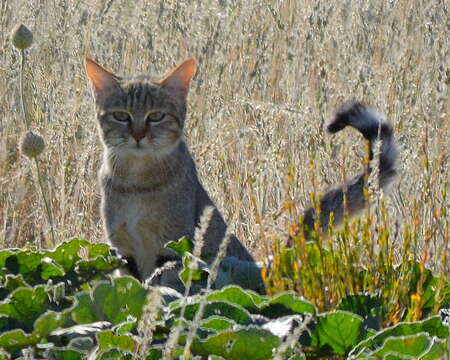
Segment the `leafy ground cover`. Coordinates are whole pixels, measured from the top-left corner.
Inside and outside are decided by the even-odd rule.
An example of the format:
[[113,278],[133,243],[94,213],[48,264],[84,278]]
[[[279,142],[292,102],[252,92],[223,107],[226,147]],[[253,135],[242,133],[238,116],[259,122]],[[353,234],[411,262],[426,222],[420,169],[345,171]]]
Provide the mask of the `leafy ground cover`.
[[[372,294],[351,295],[345,298],[332,311],[320,312],[315,304],[291,291],[285,291],[269,296],[233,285],[188,296],[175,296],[164,288],[145,286],[132,277],[112,277],[107,275],[122,265],[123,261],[106,245],[90,243],[84,240],[74,239],[48,251],[8,249],[0,251],[0,359],[32,358],[39,359],[107,359],[170,359],[174,358],[247,359],[325,359],[329,358],[372,359],[442,359],[449,355],[450,324],[449,297],[439,304],[439,311],[415,322],[401,322],[393,326],[382,328],[383,306],[381,300]],[[170,245],[186,257],[191,249],[183,238],[179,243]],[[185,272],[199,271],[189,266]],[[436,288],[426,289],[432,293]]]

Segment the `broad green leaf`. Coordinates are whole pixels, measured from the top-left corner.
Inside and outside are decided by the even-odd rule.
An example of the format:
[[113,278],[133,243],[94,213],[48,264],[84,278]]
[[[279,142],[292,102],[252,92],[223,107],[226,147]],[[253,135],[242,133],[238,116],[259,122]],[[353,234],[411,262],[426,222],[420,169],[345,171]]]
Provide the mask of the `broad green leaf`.
[[380,298],[372,295],[350,295],[343,299],[337,307],[337,310],[341,310],[350,312],[358,315],[362,317],[366,328],[370,328],[375,330],[379,330],[382,324],[383,312],[383,306],[382,302]]
[[439,338],[440,339],[448,339],[450,335],[449,327],[443,324],[439,315],[437,315],[418,322],[400,323],[392,327],[382,330],[375,335],[361,342],[351,351],[350,355],[358,355],[365,351],[369,350],[373,351],[381,347],[386,339],[392,337],[414,335],[422,333],[426,333],[430,336]]
[[206,265],[199,259],[195,258],[194,256],[189,253],[186,253],[182,260],[183,262],[183,270],[179,273],[179,277],[185,286],[187,286],[189,279],[193,282],[203,281],[206,285],[206,281],[209,275],[209,272]]
[[217,331],[217,332],[230,329],[237,324],[235,322],[227,318],[219,316],[211,316],[206,319],[201,321],[200,323],[200,327],[205,329]]
[[38,339],[35,335],[31,334],[27,334],[21,329],[16,329],[10,331],[4,332],[0,334],[0,348],[3,348],[7,350],[12,351],[22,348],[28,347],[37,343]]
[[316,310],[315,306],[309,302],[291,292],[286,292],[276,295],[272,298],[266,296],[262,296],[251,290],[244,290],[237,286],[232,285],[213,292],[207,296],[207,300],[221,300],[233,303],[245,308],[252,313],[258,313],[270,318],[275,318],[287,315],[300,314],[315,314]]
[[450,359],[450,349],[448,341],[448,339],[441,339],[433,338],[433,343],[431,347],[423,354],[420,356],[420,360],[435,360]]
[[85,354],[79,352],[72,349],[56,348],[48,350],[45,354],[46,358],[54,360],[82,360],[85,358]]
[[129,316],[126,321],[123,322],[113,327],[113,331],[117,334],[121,335],[122,334],[124,335],[132,332],[137,326],[138,321],[135,317],[131,316]]
[[211,336],[204,340],[195,339],[192,348],[193,353],[201,356],[216,355],[220,356],[228,360],[239,360],[246,359],[259,360],[272,359],[273,352],[280,344],[280,339],[272,334],[268,331],[260,329],[256,327],[249,327],[234,331],[225,331]]
[[15,275],[9,274],[4,277],[3,282],[0,282],[0,301],[4,300],[8,295],[16,289],[20,287],[29,287],[29,286],[24,280],[22,276],[23,275]]
[[87,260],[81,260],[77,262],[75,272],[80,273],[89,278],[93,277],[99,273],[108,273],[118,268],[122,265],[122,261],[117,258],[107,258],[103,256],[97,256],[96,258]]
[[50,306],[50,300],[43,286],[37,286],[34,288],[20,288],[16,290],[6,299],[0,304],[0,313],[19,321],[25,331],[32,332],[34,321],[46,311]]
[[[78,290],[80,285],[87,281],[109,272],[121,266],[123,261],[115,256],[115,251],[105,244],[92,244],[85,240],[77,239],[61,244],[52,251],[12,250],[4,251],[0,252],[0,278],[8,274],[13,275],[21,275],[25,282],[31,285],[36,285],[45,283],[50,279],[55,283],[63,281],[68,285],[66,289],[70,292]],[[8,295],[0,287],[0,297],[4,297]]]
[[162,359],[163,351],[159,349],[150,349],[148,352],[146,357],[145,360],[158,360]]
[[[240,324],[248,324],[251,319],[249,313],[244,309],[237,305],[230,303],[222,301],[208,301],[204,308],[204,310],[202,318],[205,319],[211,316],[219,316],[227,318],[232,320]],[[185,318],[189,320],[193,320],[195,314],[199,308],[200,304],[198,303],[186,305],[184,314]],[[181,310],[181,306],[171,312],[177,316],[180,316]]]
[[97,351],[94,356],[90,357],[90,359],[95,360],[134,360],[134,353],[124,351],[119,349],[113,349],[115,348],[104,351]]
[[170,241],[164,245],[167,248],[169,248],[176,252],[180,257],[182,257],[188,252],[192,254],[193,252],[194,246],[191,240],[187,237],[183,237],[176,241]]
[[69,271],[74,268],[76,262],[81,259],[80,254],[81,256],[82,249],[87,247],[91,244],[87,240],[79,239],[74,239],[69,241],[61,243],[56,247],[54,251],[50,252],[48,255],[63,267],[65,271]]
[[316,310],[315,306],[311,303],[296,295],[292,292],[284,292],[280,294],[275,296],[269,300],[264,304],[260,305],[261,310],[261,314],[267,317],[271,318],[275,318],[288,315],[299,314],[315,314]]
[[72,317],[75,322],[79,324],[85,324],[92,323],[98,320],[105,320],[103,319],[98,319],[97,313],[97,307],[95,306],[89,293],[85,292],[82,292],[76,295],[77,304],[74,309],[72,313]]
[[104,331],[97,334],[96,336],[99,347],[102,350],[107,350],[113,348],[122,350],[127,351],[134,351],[136,347],[136,341],[131,336],[125,335],[119,335],[115,334],[111,331]]
[[380,348],[370,353],[353,358],[351,359],[366,360],[403,359],[437,360],[446,359],[450,355],[447,340],[442,340],[432,337],[425,333],[421,333],[419,334],[405,336],[391,337],[387,339]]
[[43,283],[51,277],[63,276],[65,273],[61,267],[50,258],[45,256],[45,253],[41,252],[35,252],[28,250],[25,250],[16,252],[8,257],[5,261],[5,266],[9,273],[18,275],[18,274],[22,275],[25,281],[32,285]]
[[66,322],[69,316],[71,309],[60,312],[48,311],[43,314],[35,321],[34,325],[33,334],[40,338],[46,337],[49,333],[61,326]]
[[[22,304],[18,304],[14,302],[5,305],[4,310],[8,310],[11,317],[18,322],[16,327],[23,327],[28,333],[18,328],[8,331],[0,333],[0,347],[11,349],[21,348],[36,344],[47,337],[50,332],[63,325],[68,319],[71,309],[60,312],[50,311],[45,311],[45,309],[49,304],[44,302],[39,302],[40,289],[43,287],[38,287],[38,296],[30,296],[30,301],[36,300],[37,307],[29,308],[30,312],[26,313],[23,306],[17,306]],[[23,299],[22,296],[15,299]],[[23,288],[27,290],[34,290],[30,289]],[[41,314],[37,313],[41,310]],[[29,315],[29,319],[25,318]]]
[[137,280],[131,277],[120,277],[112,280],[112,283],[108,282],[101,282],[94,288],[91,294],[81,293],[77,295],[78,303],[73,312],[72,317],[74,321],[80,324],[88,323],[94,321],[106,320],[116,325],[127,320],[128,316],[132,316],[139,319],[142,314],[143,307],[146,301],[147,292]]
[[389,354],[394,355],[404,355],[408,356],[417,357],[425,352],[430,346],[432,342],[432,338],[426,333],[422,333],[420,334],[412,335],[396,337],[390,337],[384,342],[383,346],[378,349],[374,352],[369,355],[373,356],[377,356],[381,358]]
[[214,291],[207,296],[207,300],[226,301],[239,305],[245,308],[251,312],[256,312],[260,310],[258,306],[267,300],[267,297],[264,297],[251,290],[245,290],[238,286],[230,285],[225,287],[220,290]]
[[335,312],[318,314],[317,324],[314,330],[312,331],[311,346],[332,350],[331,354],[346,355],[364,336],[362,329],[363,319],[359,316],[348,312],[340,311]]
[[[17,253],[18,252],[22,250],[18,249],[6,249],[0,251],[0,268],[2,268],[4,267],[6,263],[6,259],[10,256]],[[2,274],[0,271],[0,275]]]

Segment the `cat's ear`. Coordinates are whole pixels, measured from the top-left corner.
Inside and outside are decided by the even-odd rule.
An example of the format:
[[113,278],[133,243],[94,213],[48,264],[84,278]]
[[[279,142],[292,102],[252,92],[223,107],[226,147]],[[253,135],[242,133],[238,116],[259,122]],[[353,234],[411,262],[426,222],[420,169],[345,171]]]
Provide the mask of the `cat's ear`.
[[159,81],[160,85],[168,89],[175,95],[182,98],[182,100],[185,100],[189,89],[189,84],[191,80],[195,74],[196,70],[196,63],[194,58],[189,58],[178,66],[172,69]]
[[101,96],[103,95],[112,89],[119,86],[118,82],[119,78],[112,73],[108,71],[91,59],[89,58],[85,58],[85,66],[87,75],[91,82],[93,86],[96,96]]

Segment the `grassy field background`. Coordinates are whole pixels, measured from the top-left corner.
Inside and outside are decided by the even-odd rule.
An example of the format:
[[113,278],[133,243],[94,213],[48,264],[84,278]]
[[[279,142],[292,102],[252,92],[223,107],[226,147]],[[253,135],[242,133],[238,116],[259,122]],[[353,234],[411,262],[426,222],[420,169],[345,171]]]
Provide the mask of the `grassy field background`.
[[96,129],[94,104],[84,71],[83,60],[86,54],[118,74],[143,73],[161,74],[187,57],[194,56],[198,62],[198,71],[190,91],[186,134],[203,182],[239,237],[261,258],[268,254],[273,235],[282,236],[307,205],[311,192],[324,190],[361,170],[365,147],[359,135],[349,130],[332,137],[325,134],[324,125],[338,105],[355,96],[385,113],[393,124],[401,149],[400,175],[387,199],[392,232],[400,242],[404,229],[402,223],[416,224],[421,241],[430,245],[430,255],[443,251],[448,237],[443,225],[449,206],[449,145],[450,131],[448,89],[450,76],[449,57],[448,5],[446,1],[397,0],[393,1],[315,1],[301,0],[269,1],[132,1],[106,0],[64,1],[36,0],[18,1],[2,0],[0,4],[0,247],[52,246],[44,204],[36,186],[33,164],[18,151],[18,143],[25,130],[19,103],[19,54],[11,45],[9,34],[15,24],[24,23],[33,31],[35,40],[27,55],[28,64],[25,71],[27,110],[33,121],[33,128],[45,138],[46,146],[41,163],[45,172],[58,242],[75,236],[101,242],[102,232],[98,209],[100,200],[96,179],[102,152]]

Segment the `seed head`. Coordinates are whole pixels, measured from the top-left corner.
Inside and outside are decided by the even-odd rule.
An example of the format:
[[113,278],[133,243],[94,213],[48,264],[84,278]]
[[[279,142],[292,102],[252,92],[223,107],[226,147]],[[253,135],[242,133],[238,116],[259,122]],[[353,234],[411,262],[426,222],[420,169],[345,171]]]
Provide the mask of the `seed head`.
[[44,139],[40,135],[36,134],[29,130],[22,138],[21,143],[21,152],[25,155],[30,158],[34,158],[40,155],[43,151],[45,147]]
[[15,27],[12,32],[11,37],[12,42],[15,47],[20,50],[24,50],[31,46],[31,45],[33,41],[33,34],[25,25],[21,24]]

